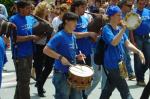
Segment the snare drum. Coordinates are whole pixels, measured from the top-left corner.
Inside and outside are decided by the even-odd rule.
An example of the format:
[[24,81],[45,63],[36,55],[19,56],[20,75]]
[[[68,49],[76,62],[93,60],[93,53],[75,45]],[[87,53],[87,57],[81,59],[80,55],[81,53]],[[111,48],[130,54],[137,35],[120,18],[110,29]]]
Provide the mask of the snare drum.
[[91,86],[92,78],[92,77],[94,73],[93,69],[91,67],[84,65],[85,66],[79,65],[74,65],[76,66],[71,66],[69,69],[69,73],[68,82],[70,85],[70,86],[79,90],[84,90]]

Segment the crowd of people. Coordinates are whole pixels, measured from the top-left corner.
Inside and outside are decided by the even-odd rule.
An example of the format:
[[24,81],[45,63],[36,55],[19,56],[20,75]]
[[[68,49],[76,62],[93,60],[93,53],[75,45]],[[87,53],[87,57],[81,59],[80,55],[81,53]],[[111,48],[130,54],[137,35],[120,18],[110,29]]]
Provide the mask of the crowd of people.
[[[16,0],[10,11],[10,15],[8,15],[5,5],[0,4],[0,86],[2,81],[2,75],[3,67],[8,60],[5,52],[8,47],[11,47],[12,57],[14,63],[17,81],[14,99],[30,99],[30,80],[31,76],[36,82],[35,85],[39,97],[45,97],[46,90],[44,89],[44,85],[49,75],[53,71],[53,78],[52,82],[55,88],[55,99],[89,99],[88,97],[100,81],[102,76],[101,87],[101,91],[99,99],[109,99],[111,96],[115,88],[117,88],[122,99],[137,99],[133,97],[127,84],[126,79],[131,80],[136,79],[137,86],[145,87],[141,95],[140,99],[148,99],[150,92],[150,80],[146,85],[144,77],[145,72],[150,68],[150,0],[56,0],[50,3],[45,0],[38,0],[35,2],[28,0]],[[76,64],[87,65],[93,69],[94,73],[92,76],[91,86],[86,89],[79,90],[68,83],[69,71],[69,67]],[[128,12],[132,12],[138,14],[141,18],[141,24],[136,29],[132,30],[128,29],[125,21],[124,20]],[[97,49],[97,44],[99,39],[102,39],[105,43],[106,47],[105,48],[103,60],[103,64],[101,65],[96,64],[94,60],[94,55]],[[128,76],[122,75],[122,70],[120,69],[123,65]],[[134,53],[134,67],[131,63],[131,53]],[[8,28],[4,28],[3,24],[3,20],[7,23],[8,21]],[[3,29],[7,29],[12,28],[5,33]],[[44,24],[44,28],[40,26]],[[42,34],[38,32],[42,30]]]

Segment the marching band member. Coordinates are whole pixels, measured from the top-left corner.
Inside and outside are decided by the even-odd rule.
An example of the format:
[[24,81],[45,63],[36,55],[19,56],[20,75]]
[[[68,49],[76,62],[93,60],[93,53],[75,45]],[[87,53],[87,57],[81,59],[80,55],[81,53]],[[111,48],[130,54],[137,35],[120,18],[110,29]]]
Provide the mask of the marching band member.
[[145,6],[146,0],[137,0],[137,8],[136,8],[132,11],[140,15],[141,17],[142,22],[139,27],[135,30],[132,32],[134,32],[133,36],[134,34],[134,38],[137,48],[138,48],[144,53],[146,60],[146,64],[144,65],[138,60],[140,60],[139,58],[138,56],[137,58],[138,54],[134,54],[134,65],[137,83],[137,85],[141,86],[145,86],[146,85],[144,79],[144,74],[150,65],[150,50],[149,52],[150,46],[150,42],[149,44],[150,36],[150,10],[146,9]]
[[104,54],[104,66],[108,73],[108,76],[104,89],[103,89],[101,94],[100,99],[109,99],[111,95],[115,88],[117,88],[119,91],[122,98],[123,99],[133,99],[129,91],[129,89],[127,83],[125,79],[126,75],[123,74],[126,72],[124,68],[125,68],[124,61],[124,51],[123,46],[125,46],[132,51],[138,54],[140,58],[142,63],[144,64],[145,63],[145,59],[143,53],[139,50],[132,44],[130,43],[125,34],[126,26],[125,22],[122,22],[122,28],[121,28],[117,25],[120,24],[121,18],[121,9],[117,6],[112,6],[114,5],[110,6],[109,6],[106,13],[110,19],[108,24],[105,25],[102,30],[102,38],[106,44],[107,46],[107,47]]
[[26,1],[19,1],[16,3],[17,7],[18,13],[10,18],[10,21],[16,25],[17,29],[15,35],[16,33],[16,40],[15,40],[17,47],[13,45],[12,46],[12,54],[15,67],[16,72],[17,82],[15,94],[14,99],[30,99],[30,88],[29,88],[31,72],[32,63],[33,49],[33,40],[38,40],[41,38],[32,34],[32,27],[35,23],[35,19],[32,17],[28,15],[32,12],[30,12],[30,3],[29,3]]
[[[79,14],[79,20],[78,18],[76,29],[74,31],[77,33],[75,34],[89,33],[94,36],[92,37],[95,38],[98,36],[93,32],[88,32],[87,28],[89,23],[89,19],[87,19],[84,15],[87,5],[87,4],[86,0],[76,0],[72,3],[71,7],[71,11],[77,14],[78,16]],[[83,52],[83,55],[84,53],[86,57],[85,62],[85,63],[82,62],[84,61],[78,61],[78,63],[83,64],[85,64],[86,62],[86,65],[91,66],[91,61],[92,47],[92,43],[90,38],[88,37],[84,38],[81,38],[77,39],[77,43],[78,49],[79,50],[78,53],[79,51]],[[83,99],[88,99],[86,98],[89,96],[85,95],[85,91],[83,91]]]
[[62,19],[63,23],[62,24],[63,29],[60,28],[60,31],[54,35],[48,43],[46,47],[44,49],[44,53],[49,56],[56,59],[54,65],[54,72],[53,83],[55,87],[55,99],[82,99],[81,93],[82,92],[78,90],[70,87],[67,81],[67,76],[69,67],[67,67],[71,64],[75,64],[76,62],[76,58],[81,61],[83,59],[80,57],[86,57],[82,54],[80,54],[76,56],[76,52],[77,48],[76,43],[76,37],[79,38],[87,37],[91,35],[90,33],[85,33],[79,34],[77,35],[73,33],[77,23],[78,17],[77,15],[71,12],[67,12],[69,13],[65,13]]
[[[128,48],[124,47],[125,53],[125,57],[126,67],[128,72],[128,76],[129,80],[131,80],[135,78],[136,78],[133,71],[131,64],[131,59],[130,55],[129,50],[126,49]],[[132,4],[134,4],[130,1],[129,1],[124,0],[120,1],[118,5],[120,8],[122,12],[122,18],[125,19],[126,14],[132,10]],[[130,32],[127,28],[125,32],[127,36],[129,39],[129,32]]]

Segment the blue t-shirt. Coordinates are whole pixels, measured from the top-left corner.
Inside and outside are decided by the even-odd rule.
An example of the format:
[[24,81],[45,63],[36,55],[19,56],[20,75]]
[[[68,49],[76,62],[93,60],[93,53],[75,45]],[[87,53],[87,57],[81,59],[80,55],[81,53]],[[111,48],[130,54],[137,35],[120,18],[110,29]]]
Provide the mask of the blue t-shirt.
[[[54,37],[51,38],[47,45],[47,46],[56,52],[68,59],[70,63],[75,64],[76,60],[75,59],[77,46],[76,43],[76,38],[74,34],[71,34],[67,33],[63,30],[61,30],[61,31],[55,34]],[[61,60],[55,60],[54,67],[55,69],[60,70],[65,73],[69,72],[68,71],[68,66],[63,65],[60,61]]]
[[[92,42],[91,42],[89,37],[84,38],[78,39],[77,39],[78,53],[80,51],[87,56],[89,56],[91,54]],[[79,20],[77,21],[77,25],[75,31],[76,32],[87,32],[87,28],[89,21],[88,23],[88,19],[83,16],[80,16]]]
[[124,53],[125,55],[124,50],[124,44],[127,39],[127,38],[126,34],[123,34],[123,36],[121,40],[117,46],[113,46],[111,43],[112,41],[119,32],[120,30],[119,26],[117,30],[115,30],[108,25],[105,25],[102,31],[103,34],[102,35],[103,40],[104,40],[107,45],[107,48],[104,55],[104,66],[109,69],[118,69],[118,62],[122,60],[123,58],[124,60]]
[[[19,14],[17,14],[13,16],[10,18],[10,21],[16,25],[17,27],[17,35],[20,36],[25,36],[32,35],[32,28],[35,23],[36,23],[36,19],[35,19],[31,16],[22,16]],[[30,56],[33,54],[33,44],[32,40],[30,41],[21,42],[17,43],[17,48],[14,48],[14,46],[12,46],[13,57],[15,58],[16,57],[21,58],[25,57]]]
[[140,26],[134,31],[135,33],[136,34],[140,36],[141,35],[146,35],[150,33],[150,10],[149,10],[145,8],[141,11],[137,9],[135,9],[132,11],[140,15],[142,20],[142,22]]
[[2,37],[0,37],[0,70],[1,70],[5,62],[5,45]]

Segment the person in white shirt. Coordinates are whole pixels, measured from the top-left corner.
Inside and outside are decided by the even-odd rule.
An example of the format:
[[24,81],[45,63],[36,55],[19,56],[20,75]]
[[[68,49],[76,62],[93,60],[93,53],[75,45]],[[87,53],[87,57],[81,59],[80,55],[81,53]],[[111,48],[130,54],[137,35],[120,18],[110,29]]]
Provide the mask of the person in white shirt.
[[60,9],[60,13],[59,16],[55,17],[52,21],[52,27],[54,28],[55,34],[58,30],[59,25],[62,23],[62,18],[65,12],[66,13],[69,9],[68,5],[64,3],[65,4],[61,4],[59,8]]

